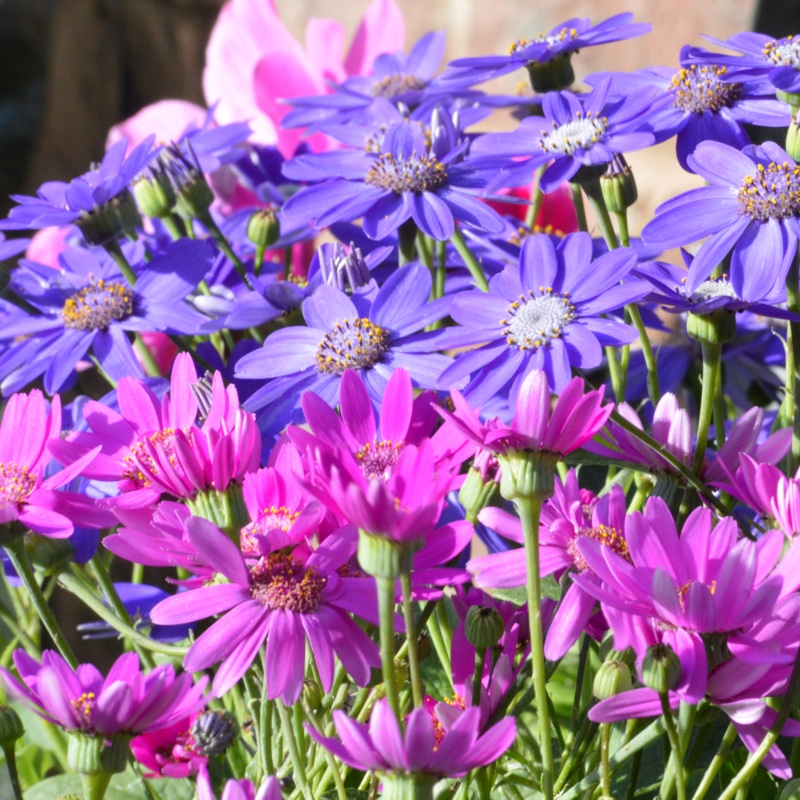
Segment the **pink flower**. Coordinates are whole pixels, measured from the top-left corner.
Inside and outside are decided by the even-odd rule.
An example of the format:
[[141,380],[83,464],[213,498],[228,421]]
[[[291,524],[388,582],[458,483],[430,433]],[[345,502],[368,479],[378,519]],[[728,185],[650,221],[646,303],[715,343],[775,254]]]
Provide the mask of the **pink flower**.
[[190,731],[192,720],[188,717],[170,726],[137,736],[131,742],[131,749],[135,759],[149,771],[144,777],[151,778],[161,776],[171,778],[183,778],[196,775],[200,769],[208,761],[207,757],[196,751],[193,746],[194,742]]
[[[300,140],[301,131],[280,129],[279,122],[290,108],[280,103],[280,99],[326,93],[326,80],[341,82],[346,76],[368,74],[377,55],[402,49],[404,37],[404,18],[393,0],[371,0],[347,54],[343,59],[344,29],[337,21],[312,18],[307,25],[305,49],[290,33],[278,16],[273,0],[230,0],[223,8],[212,32],[207,49],[203,84],[207,102],[215,107],[215,117],[220,124],[249,120],[253,130],[253,140],[265,144],[277,144],[285,156],[291,156]],[[316,136],[311,141],[316,150],[326,145],[324,137]]]
[[14,394],[8,399],[0,426],[0,527],[16,521],[36,533],[53,538],[67,538],[73,533],[74,525],[92,528],[100,528],[115,524],[113,515],[99,508],[93,499],[75,492],[55,491],[77,477],[97,456],[100,448],[89,449],[68,467],[46,479],[45,470],[52,460],[51,449],[58,443],[61,432],[61,403],[58,394],[53,397],[49,408],[40,390],[34,390],[27,394]]

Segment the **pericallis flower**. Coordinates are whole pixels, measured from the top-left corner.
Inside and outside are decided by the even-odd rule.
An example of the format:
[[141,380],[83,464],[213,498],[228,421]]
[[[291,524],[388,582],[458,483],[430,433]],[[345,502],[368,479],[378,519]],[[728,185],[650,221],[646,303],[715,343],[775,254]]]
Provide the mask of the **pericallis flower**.
[[[278,778],[274,776],[269,776],[257,791],[250,780],[244,779],[240,780],[230,779],[226,782],[219,800],[282,800],[282,794]],[[211,780],[205,767],[201,765],[197,782],[197,800],[216,800]]]
[[174,779],[185,778],[198,774],[201,766],[206,764],[209,758],[195,749],[191,731],[192,720],[187,718],[169,726],[137,736],[131,742],[131,749],[134,759],[146,769],[144,776],[149,779],[161,776]]
[[95,529],[113,525],[113,515],[98,506],[95,500],[83,494],[56,490],[70,482],[99,455],[97,447],[88,450],[69,467],[46,478],[43,473],[52,460],[51,448],[58,441],[61,434],[61,402],[57,394],[48,406],[40,390],[34,390],[29,394],[14,394],[6,403],[0,424],[0,530],[4,530],[16,523],[38,534],[54,538],[67,538],[73,533],[75,525]]
[[21,254],[26,251],[31,243],[31,239],[22,238],[7,239],[4,234],[0,232],[0,263]]
[[284,165],[284,174],[297,181],[324,181],[301,189],[284,204],[280,218],[292,227],[313,220],[315,229],[320,230],[337,221],[350,221],[363,216],[363,231],[372,239],[381,240],[393,233],[407,220],[412,219],[420,231],[439,241],[447,240],[453,235],[454,219],[487,231],[499,232],[504,227],[499,215],[476,195],[480,175],[471,160],[461,160],[466,147],[453,123],[440,114],[441,124],[434,123],[432,139],[428,141],[421,125],[413,121],[393,125],[387,130],[379,152],[343,149],[324,153],[300,156]]
[[[706,64],[690,63],[687,55],[691,49],[687,46],[681,50],[681,68],[651,67],[631,73],[597,73],[587,77],[586,82],[592,86],[607,78],[611,79],[611,94],[616,100],[647,88],[656,90],[646,119],[648,127],[655,135],[657,144],[677,134],[676,151],[678,160],[683,168],[689,170],[687,159],[701,141],[714,140],[740,149],[751,143],[743,124],[753,124],[768,127],[786,127],[791,120],[787,105],[774,98],[774,89],[765,81],[737,80],[737,73],[729,74],[727,69],[710,56]],[[693,55],[703,51],[692,50]]]
[[193,673],[223,661],[214,679],[213,692],[218,696],[226,692],[244,675],[265,642],[266,690],[268,699],[280,698],[289,705],[298,701],[302,689],[308,643],[320,675],[323,690],[327,692],[332,686],[335,654],[356,683],[364,687],[370,680],[371,668],[380,664],[376,645],[350,616],[350,612],[378,624],[374,582],[366,577],[348,577],[336,571],[347,564],[356,552],[357,540],[355,530],[345,528],[327,538],[316,548],[275,549],[255,557],[246,557],[224,532],[208,521],[195,516],[186,523],[188,534],[199,554],[226,580],[179,593],[161,602],[151,611],[151,619],[158,624],[178,624],[207,618],[217,614],[225,614],[197,639],[185,656],[184,668]]
[[542,78],[536,81],[542,66],[554,61],[566,61],[564,79],[559,88],[570,86],[574,77],[569,61],[573,53],[583,48],[630,38],[649,32],[652,25],[645,23],[632,23],[633,13],[621,13],[595,25],[587,18],[572,18],[555,27],[547,34],[541,33],[529,39],[521,39],[511,44],[507,55],[461,58],[449,63],[448,69],[442,76],[443,81],[455,80],[475,84],[495,78],[523,67],[530,69],[534,90],[544,92],[551,88],[549,84],[541,85]]
[[526,238],[517,265],[510,265],[490,281],[488,293],[476,291],[461,293],[453,300],[449,315],[462,327],[447,329],[441,336],[441,346],[460,348],[481,345],[459,356],[440,376],[438,386],[447,388],[469,375],[474,375],[463,394],[472,402],[479,405],[496,395],[506,395],[513,406],[523,378],[533,369],[543,369],[554,392],[560,392],[571,379],[572,367],[589,368],[600,365],[603,355],[602,346],[628,344],[637,337],[634,328],[602,315],[642,298],[649,288],[643,281],[625,279],[636,263],[636,253],[624,247],[592,260],[592,239],[585,233],[569,234],[555,246],[549,236],[540,234]]
[[90,244],[102,244],[114,238],[125,229],[134,227],[139,220],[134,200],[128,188],[133,180],[159,152],[153,148],[154,134],[142,142],[126,157],[127,139],[120,140],[106,152],[101,163],[95,168],[70,182],[50,181],[40,186],[36,197],[17,195],[11,196],[19,205],[11,209],[8,219],[0,222],[0,229],[38,229],[75,223]]
[[654,136],[646,128],[646,117],[653,95],[651,90],[638,92],[622,100],[609,100],[610,80],[598,84],[589,95],[580,97],[570,92],[552,92],[545,95],[542,106],[544,117],[526,117],[515,132],[488,134],[478,137],[471,146],[470,156],[482,170],[497,169],[501,173],[485,187],[488,192],[496,188],[530,184],[540,166],[548,165],[540,179],[540,186],[544,192],[551,192],[564,182],[573,178],[582,166],[595,167],[608,164],[615,154],[645,148],[654,143]]
[[333,711],[333,720],[339,739],[324,737],[311,728],[307,728],[312,738],[335,755],[341,761],[358,770],[378,772],[384,785],[383,797],[393,800],[411,795],[400,794],[398,784],[413,784],[417,791],[413,796],[422,800],[433,800],[433,785],[438,779],[462,776],[473,769],[494,762],[512,745],[516,737],[516,724],[513,717],[506,717],[483,733],[480,729],[480,709],[476,707],[465,710],[443,736],[436,737],[435,721],[426,708],[415,708],[406,720],[404,733],[384,698],[375,703],[368,726],[353,720],[343,711]]
[[56,651],[44,650],[41,664],[22,650],[15,650],[14,661],[20,681],[6,668],[0,668],[0,679],[8,693],[27,705],[41,717],[69,731],[110,739],[119,733],[129,736],[165,727],[190,715],[204,705],[202,695],[208,679],[203,676],[195,683],[189,673],[176,676],[172,665],[161,665],[146,674],[141,671],[136,653],[126,653],[119,657],[105,678],[93,664],[82,664],[74,671]]
[[13,289],[32,307],[40,312],[38,316],[18,314],[4,324],[0,337],[11,340],[23,336],[29,337],[10,345],[0,368],[4,394],[23,387],[42,375],[46,391],[51,394],[63,386],[81,359],[91,352],[102,369],[115,381],[127,376],[144,377],[128,334],[145,331],[163,331],[173,334],[196,334],[206,318],[185,301],[210,269],[214,256],[212,246],[200,241],[182,240],[172,244],[149,261],[135,265],[139,275],[134,285],[130,285],[109,257],[97,257],[87,250],[71,249],[60,255],[61,271],[24,261],[12,280]]
[[357,370],[363,378],[373,399],[379,401],[391,373],[398,367],[404,367],[418,386],[430,388],[435,385],[443,369],[450,365],[451,359],[436,352],[435,333],[421,333],[424,327],[446,315],[450,304],[449,298],[428,302],[432,284],[429,269],[419,264],[411,264],[394,273],[373,298],[356,293],[351,297],[329,285],[322,285],[302,305],[306,326],[280,329],[271,334],[260,349],[241,358],[237,364],[236,377],[246,379],[274,378],[249,398],[247,408],[256,410],[286,396],[296,401],[303,390],[314,390],[330,403],[337,403],[342,375],[348,370]]
[[730,252],[730,276],[733,289],[740,298],[749,302],[757,302],[766,297],[784,282],[800,236],[800,167],[774,141],[739,150],[718,142],[701,142],[688,159],[690,168],[710,184],[682,194],[657,208],[655,218],[645,226],[642,236],[646,244],[665,248],[692,243],[708,236],[696,253],[687,277],[686,292],[695,292]]

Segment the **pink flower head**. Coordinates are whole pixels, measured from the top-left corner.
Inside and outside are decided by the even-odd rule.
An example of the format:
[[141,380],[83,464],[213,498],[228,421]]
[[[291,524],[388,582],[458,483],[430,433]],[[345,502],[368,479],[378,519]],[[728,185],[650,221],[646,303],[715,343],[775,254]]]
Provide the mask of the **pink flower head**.
[[145,507],[158,501],[162,494],[191,499],[197,492],[212,488],[223,491],[232,481],[241,482],[248,473],[256,469],[260,461],[261,437],[253,416],[241,410],[235,386],[224,387],[220,373],[214,373],[204,421],[196,425],[199,407],[193,386],[199,383],[191,355],[182,352],[175,360],[171,380],[171,392],[160,400],[142,381],[126,378],[120,381],[117,392],[120,413],[96,401],[89,401],[84,408],[84,416],[91,432],[78,432],[71,440],[56,443],[54,451],[59,459],[69,462],[100,445],[101,451],[89,468],[83,471],[84,476],[116,482],[123,496],[108,501],[110,506]]
[[178,620],[189,622],[225,614],[196,640],[185,656],[184,668],[194,673],[223,660],[214,680],[213,691],[219,696],[232,687],[248,669],[265,641],[267,696],[293,705],[300,696],[305,670],[307,641],[315,660],[325,692],[332,686],[335,654],[359,686],[368,684],[371,668],[380,664],[375,644],[349,615],[350,611],[377,624],[377,604],[373,580],[339,574],[356,552],[357,534],[351,529],[330,536],[313,552],[306,547],[276,550],[256,558],[244,558],[238,547],[218,528],[203,518],[193,517],[186,523],[189,536],[200,557],[210,564],[228,582],[214,583],[174,595],[158,604],[151,612],[151,620],[157,624],[172,624]]
[[40,664],[21,649],[14,652],[14,660],[21,682],[7,669],[0,667],[0,680],[8,693],[30,707],[41,717],[67,730],[109,738],[117,734],[133,735],[156,730],[173,724],[192,714],[204,705],[203,694],[208,679],[202,678],[195,683],[189,673],[176,676],[172,665],[160,665],[147,674],[141,672],[138,657],[135,653],[125,653],[114,663],[105,678],[92,664],[82,664],[74,671],[58,652],[45,650]]
[[88,450],[69,467],[45,479],[45,470],[52,461],[51,450],[58,442],[61,432],[61,405],[59,395],[54,395],[49,407],[40,390],[34,390],[27,394],[14,394],[8,399],[0,425],[0,527],[17,521],[35,533],[54,538],[67,538],[73,533],[74,525],[92,528],[101,528],[114,524],[113,515],[99,508],[93,499],[81,494],[65,491],[56,491],[81,473],[98,456],[99,448]]
[[414,709],[406,720],[405,735],[401,731],[398,722],[385,699],[381,699],[374,706],[369,725],[354,721],[341,711],[333,711],[334,724],[340,740],[324,737],[309,727],[309,734],[341,761],[360,771],[372,770],[381,773],[418,773],[444,777],[459,777],[474,769],[494,762],[512,745],[516,737],[516,724],[513,717],[506,717],[481,735],[480,730],[480,711],[477,707],[465,710],[438,741],[434,718],[425,707]]
[[[296,40],[278,17],[273,0],[230,0],[221,11],[208,43],[203,81],[207,102],[215,107],[215,116],[220,124],[249,121],[253,129],[253,140],[263,144],[277,144],[287,158],[293,153],[301,137],[300,131],[280,129],[279,122],[290,108],[278,102],[285,98],[326,93],[328,80],[341,82],[346,76],[368,74],[377,55],[402,49],[404,37],[404,18],[393,0],[372,0],[355,35],[347,56],[343,58],[344,30],[340,22],[312,18],[307,25],[305,48]],[[317,136],[311,142],[316,149],[325,146],[325,138]]]
[[107,150],[120,139],[127,139],[129,151],[155,132],[158,141],[163,142],[178,141],[189,128],[203,127],[208,115],[206,109],[185,100],[162,100],[144,107],[132,116],[110,129],[105,144]]
[[444,411],[440,412],[458,427],[463,435],[491,452],[502,454],[510,450],[544,451],[564,456],[582,446],[602,428],[614,408],[612,404],[602,406],[604,388],[584,393],[584,380],[576,377],[569,382],[551,410],[551,394],[546,374],[540,370],[532,370],[521,384],[516,403],[516,413],[509,427],[495,420],[485,425],[457,389],[451,390],[456,410],[454,414]]
[[[274,776],[269,776],[257,792],[251,781],[245,779],[239,780],[231,779],[227,781],[219,800],[283,800],[279,780]],[[204,766],[200,771],[197,783],[197,800],[215,800],[213,788],[207,770]]]
[[187,717],[173,725],[137,736],[131,742],[131,750],[136,760],[147,770],[144,777],[151,778],[161,776],[169,778],[184,778],[198,774],[201,766],[207,764],[208,758],[194,748],[194,741],[191,734],[192,719]]
[[770,463],[760,463],[746,454],[742,454],[739,467],[730,485],[725,487],[731,494],[744,502],[762,515],[773,517],[782,531],[790,538],[796,537],[800,530],[800,469],[794,477],[788,477],[777,467]]

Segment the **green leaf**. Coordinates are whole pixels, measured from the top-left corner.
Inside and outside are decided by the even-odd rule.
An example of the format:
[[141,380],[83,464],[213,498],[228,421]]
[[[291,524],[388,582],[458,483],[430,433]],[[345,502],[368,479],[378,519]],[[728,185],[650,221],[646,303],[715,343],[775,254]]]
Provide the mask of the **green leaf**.
[[[83,794],[80,775],[74,774],[61,774],[47,779],[26,790],[25,795],[26,800],[52,800],[60,795],[75,794],[81,798]],[[144,787],[132,772],[128,771],[113,777],[104,800],[148,800]],[[158,779],[151,782],[151,785],[161,800],[192,800],[194,793],[193,785],[181,780]]]

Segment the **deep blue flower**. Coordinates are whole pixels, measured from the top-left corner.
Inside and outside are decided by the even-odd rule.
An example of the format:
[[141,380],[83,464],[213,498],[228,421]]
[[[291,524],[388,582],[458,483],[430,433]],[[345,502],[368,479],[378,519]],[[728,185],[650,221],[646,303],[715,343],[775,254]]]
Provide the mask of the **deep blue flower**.
[[101,163],[95,168],[68,183],[57,181],[47,182],[40,187],[36,197],[17,195],[11,196],[19,205],[11,209],[8,219],[0,222],[0,229],[37,229],[86,221],[101,208],[117,198],[129,198],[128,187],[136,175],[142,171],[159,152],[158,148],[153,148],[154,134],[142,142],[126,157],[127,139],[120,139],[106,152]]
[[313,390],[332,406],[338,403],[341,376],[349,369],[358,370],[374,400],[380,402],[388,379],[396,367],[404,367],[418,387],[432,388],[442,372],[453,360],[435,352],[434,333],[420,332],[429,324],[444,317],[449,312],[450,298],[428,302],[432,285],[430,271],[419,263],[403,267],[392,275],[373,298],[356,293],[351,297],[331,286],[322,285],[301,305],[307,327],[281,328],[270,335],[261,349],[242,358],[237,364],[236,375],[238,379],[274,379],[252,396],[245,405],[248,410],[255,411],[280,399],[296,404],[302,391]]
[[552,92],[545,95],[542,106],[544,117],[529,117],[523,120],[515,132],[488,134],[477,138],[472,145],[470,155],[477,158],[477,165],[486,169],[494,165],[502,173],[485,187],[489,192],[499,187],[526,185],[532,181],[537,168],[551,162],[539,181],[543,191],[550,192],[574,176],[582,166],[597,166],[609,163],[615,153],[645,148],[654,142],[654,135],[643,128],[642,117],[649,108],[653,93],[651,89],[636,93],[622,100],[609,101],[610,81],[606,79],[598,84],[590,94],[580,97],[570,92]]
[[440,334],[439,346],[454,347],[480,346],[463,354],[440,376],[439,387],[447,388],[469,375],[474,375],[464,392],[473,405],[481,405],[494,395],[508,396],[513,409],[520,383],[531,370],[543,369],[554,392],[560,393],[572,377],[571,367],[590,368],[601,364],[603,346],[627,344],[636,338],[636,329],[617,321],[599,316],[642,298],[650,288],[644,282],[625,278],[636,263],[635,253],[626,247],[592,259],[592,238],[584,232],[569,235],[555,245],[548,235],[534,235],[524,241],[518,265],[510,265],[490,281],[488,293],[473,291],[460,294],[454,300],[449,314],[461,327],[448,329]]
[[797,248],[797,239],[800,234],[800,167],[776,143],[768,142],[759,147],[749,146],[742,151],[718,142],[702,142],[688,159],[690,168],[710,184],[682,194],[657,208],[655,218],[645,226],[642,236],[646,244],[664,248],[688,244],[709,237],[700,247],[688,272],[686,290],[693,294],[730,252],[731,285],[738,297],[749,302],[761,301],[783,283]]
[[648,128],[652,130],[658,144],[677,134],[676,150],[678,161],[687,170],[687,158],[702,140],[719,141],[739,149],[751,143],[743,123],[772,127],[786,127],[791,119],[787,105],[775,99],[773,88],[765,81],[732,82],[726,68],[714,62],[703,64],[689,63],[687,59],[688,48],[681,50],[681,68],[651,67],[631,73],[598,73],[587,77],[584,81],[592,86],[607,78],[611,79],[611,97],[616,100],[649,88],[655,92],[647,118]]
[[26,251],[29,245],[31,240],[26,238],[6,239],[5,235],[0,232],[0,263],[19,255]]
[[[181,240],[172,244],[148,262],[133,263],[140,275],[134,286],[130,286],[112,261],[100,251],[70,248],[60,256],[61,270],[56,270],[24,260],[12,278],[12,285],[17,294],[41,314],[35,316],[20,312],[4,322],[0,335],[10,344],[0,365],[3,392],[8,395],[22,388],[39,376],[43,376],[46,391],[51,394],[59,390],[72,373],[77,363],[91,351],[102,369],[115,381],[127,374],[140,377],[142,373],[127,332],[152,331],[191,335],[197,333],[206,318],[184,301],[208,271],[214,256],[214,248],[202,241]],[[19,336],[29,337],[19,342],[12,341]]]
[[588,18],[576,18],[568,20],[552,29],[548,34],[540,34],[530,39],[522,39],[511,44],[508,55],[474,57],[457,59],[449,64],[449,69],[441,76],[445,80],[468,81],[470,85],[492,79],[529,65],[546,63],[559,58],[567,58],[580,49],[639,36],[652,30],[650,24],[632,22],[633,13],[621,13],[593,26]]
[[766,78],[776,89],[789,93],[800,93],[800,38],[792,36],[777,39],[761,33],[743,32],[734,35],[725,40],[704,36],[706,40],[729,50],[739,51],[739,55],[710,53],[700,48],[692,49],[689,54],[691,60],[701,64],[713,63],[718,65],[730,67],[734,73],[731,78],[742,82]]
[[301,156],[285,164],[284,174],[297,181],[325,181],[302,189],[284,204],[281,215],[282,226],[286,220],[290,226],[314,219],[314,228],[321,229],[337,221],[350,221],[363,216],[363,230],[371,239],[380,240],[393,233],[407,220],[412,219],[421,231],[439,241],[449,239],[454,232],[454,218],[487,231],[498,231],[504,228],[500,216],[474,195],[483,186],[482,173],[469,161],[459,161],[467,146],[448,115],[435,113],[429,144],[422,124],[412,121],[394,125],[387,130],[379,153],[362,150],[340,150]]

